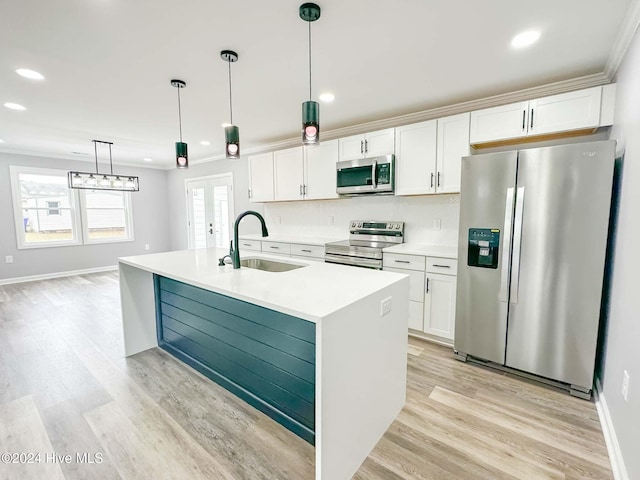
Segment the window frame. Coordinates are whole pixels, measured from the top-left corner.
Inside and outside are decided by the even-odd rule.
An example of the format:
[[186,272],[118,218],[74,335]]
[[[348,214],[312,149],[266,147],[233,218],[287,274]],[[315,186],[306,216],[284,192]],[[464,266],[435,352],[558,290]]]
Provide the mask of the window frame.
[[71,246],[129,242],[134,241],[133,214],[131,192],[123,192],[124,199],[126,227],[128,234],[126,238],[89,239],[88,224],[86,210],[86,198],[83,192],[69,188],[70,211],[72,227],[72,239],[68,240],[49,241],[34,243],[27,242],[24,227],[22,199],[22,193],[20,185],[20,174],[47,175],[58,177],[67,178],[67,170],[14,165],[9,165],[10,181],[14,215],[14,224],[17,246],[18,250]]
[[122,237],[91,239],[89,233],[89,225],[87,211],[88,210],[86,197],[87,191],[82,189],[79,193],[80,207],[80,212],[82,228],[83,243],[88,245],[92,244],[115,243],[134,241],[134,233],[133,229],[131,192],[122,191],[123,196],[125,220],[125,225],[127,236]]

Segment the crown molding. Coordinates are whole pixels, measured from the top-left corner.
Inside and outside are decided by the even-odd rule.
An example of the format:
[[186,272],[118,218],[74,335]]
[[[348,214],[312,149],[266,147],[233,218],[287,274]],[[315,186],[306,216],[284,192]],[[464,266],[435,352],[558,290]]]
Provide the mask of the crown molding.
[[605,66],[604,73],[610,83],[613,80],[624,58],[637,29],[640,24],[640,0],[632,0],[622,25],[618,32],[618,35],[611,50],[608,60]]
[[[0,154],[27,156],[42,158],[61,159],[65,160],[89,163],[95,166],[95,158],[88,156],[73,156],[62,154],[48,153],[45,155],[41,152],[26,150],[17,150],[9,148],[0,149]],[[161,170],[166,170],[170,168],[162,165],[141,164],[130,162],[113,161],[113,165],[134,167],[135,168]],[[104,162],[99,162],[99,166],[109,165]],[[103,174],[108,172],[99,172]]]

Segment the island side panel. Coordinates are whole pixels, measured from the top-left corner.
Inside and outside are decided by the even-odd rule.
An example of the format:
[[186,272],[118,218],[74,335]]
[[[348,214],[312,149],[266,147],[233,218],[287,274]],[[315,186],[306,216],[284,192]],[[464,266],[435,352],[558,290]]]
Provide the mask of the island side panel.
[[153,274],[144,270],[133,267],[119,262],[120,290],[125,356],[130,356],[140,352],[157,346],[155,296]]
[[[323,319],[317,324],[316,353],[316,480],[346,480],[352,477],[404,406],[406,397],[407,345],[409,290],[409,278],[405,278]],[[392,296],[392,312],[380,317],[381,301]]]

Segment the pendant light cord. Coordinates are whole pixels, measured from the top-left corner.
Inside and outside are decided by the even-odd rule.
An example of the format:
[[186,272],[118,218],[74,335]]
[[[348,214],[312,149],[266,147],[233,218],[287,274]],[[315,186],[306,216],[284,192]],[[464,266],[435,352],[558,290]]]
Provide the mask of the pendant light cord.
[[229,88],[229,95],[230,115],[230,122],[232,126],[233,124],[232,101],[232,91],[231,70],[231,61],[232,60],[228,59],[228,68]]
[[112,156],[112,146],[110,142],[109,144],[109,153],[110,165],[110,169],[111,175],[113,175],[113,171]]
[[98,166],[97,149],[97,141],[95,140],[93,140],[94,146],[95,159],[96,167],[96,174],[98,174]]
[[308,36],[309,40],[308,45],[309,43],[309,99],[311,102],[312,98],[312,86],[311,57],[311,21],[308,21]]
[[181,144],[182,142],[182,135],[181,116],[181,108],[180,95],[180,91],[181,87],[179,87],[177,88],[178,92],[178,103],[179,119],[179,123],[180,139]]

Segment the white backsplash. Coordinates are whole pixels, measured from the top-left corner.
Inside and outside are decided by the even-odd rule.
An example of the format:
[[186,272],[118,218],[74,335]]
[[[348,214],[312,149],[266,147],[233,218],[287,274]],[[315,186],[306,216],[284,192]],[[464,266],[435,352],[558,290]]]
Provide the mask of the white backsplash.
[[[343,238],[348,238],[349,222],[353,220],[405,221],[405,242],[455,246],[457,243],[460,197],[457,193],[447,195],[415,196],[406,197],[394,196],[368,196],[343,198],[334,200],[267,203],[264,208],[266,221],[270,232],[280,234],[310,236],[316,235]],[[434,220],[441,220],[440,229],[434,229]]]

